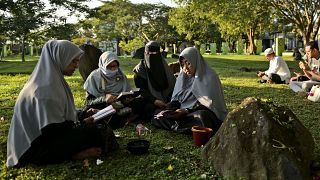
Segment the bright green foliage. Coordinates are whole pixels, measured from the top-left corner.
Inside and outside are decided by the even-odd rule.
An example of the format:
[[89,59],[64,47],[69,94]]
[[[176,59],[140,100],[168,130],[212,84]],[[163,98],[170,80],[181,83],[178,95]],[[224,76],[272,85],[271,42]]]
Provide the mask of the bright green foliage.
[[210,54],[215,55],[216,53],[216,43],[210,43]]
[[115,0],[111,1],[105,2],[103,6],[99,7],[97,13],[94,17],[94,31],[97,35],[97,38],[101,40],[110,40],[114,38],[121,39],[125,41],[133,39],[137,37],[145,39],[145,41],[154,40],[171,42],[179,38],[178,34],[168,24],[168,13],[171,8],[167,6],[163,5],[151,4],[134,4],[127,0]]
[[169,20],[169,24],[175,27],[176,31],[181,35],[185,36],[185,39],[192,42],[197,45],[198,45],[212,41],[216,41],[220,40],[221,35],[218,31],[217,26],[211,21],[210,16],[209,14],[204,13],[200,10],[198,10],[196,6],[195,7],[193,3],[185,6],[174,9],[170,11]]
[[[20,42],[22,47],[25,47],[25,43],[31,42],[33,39],[33,44],[37,46],[41,44],[49,39],[53,38],[62,39],[71,39],[71,37],[75,32],[73,25],[56,26],[57,21],[62,21],[66,19],[66,17],[59,17],[54,14],[58,7],[64,7],[71,11],[70,13],[73,14],[76,10],[84,14],[89,11],[89,7],[81,3],[88,0],[50,0],[49,2],[53,7],[49,9],[45,7],[47,5],[41,0],[2,0],[0,7],[0,30],[1,28],[0,34],[6,38],[16,42]],[[47,35],[43,35],[39,28],[46,29],[49,25],[54,26],[51,31],[47,32]],[[22,48],[22,61],[24,61],[24,54],[25,56],[24,48]],[[3,40],[1,35],[0,40]]]
[[134,50],[144,46],[144,40],[141,38],[134,38],[133,40],[129,40],[128,43],[123,42],[125,41],[120,41],[119,46],[120,47],[125,51],[128,52],[132,52]]
[[201,44],[200,49],[200,53],[202,54],[206,53],[206,44]]
[[[244,34],[246,34],[250,42],[249,51],[251,54],[255,54],[255,48],[254,41],[256,33],[258,29],[267,30],[265,27],[268,26],[271,15],[264,1],[256,0],[233,0],[229,1],[223,0],[219,0],[213,1],[209,0],[187,1],[182,2],[189,4],[186,6],[192,6],[192,14],[200,14],[207,17],[211,18],[211,20],[219,25],[219,29],[222,35],[225,39],[236,40]],[[190,19],[189,14],[186,18]]]
[[245,43],[243,39],[241,39],[237,41],[237,45],[236,50],[237,48],[237,54],[242,55],[244,54],[245,48]]
[[256,48],[256,54],[259,55],[261,54],[262,50],[262,40],[255,40]]
[[224,54],[224,55],[229,53],[230,49],[229,51],[229,46],[227,42],[223,42],[222,45],[222,54]]
[[285,50],[285,43],[284,38],[276,38],[275,50],[276,56],[282,56],[282,52],[286,51]]

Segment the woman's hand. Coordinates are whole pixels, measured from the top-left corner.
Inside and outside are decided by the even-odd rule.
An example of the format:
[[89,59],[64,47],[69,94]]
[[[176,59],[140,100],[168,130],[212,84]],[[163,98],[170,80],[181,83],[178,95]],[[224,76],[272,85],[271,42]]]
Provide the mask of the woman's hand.
[[155,106],[161,109],[163,109],[167,107],[167,104],[164,102],[160,100],[155,100],[154,103]]
[[89,108],[91,109],[89,109],[85,112],[85,116],[86,118],[92,116],[92,115],[97,113],[99,110],[100,109]]
[[90,127],[94,126],[94,119],[91,115],[90,117],[84,119],[83,121],[86,126]]
[[110,94],[106,94],[105,99],[106,103],[110,104],[114,103],[117,99],[117,96],[112,95]]
[[187,109],[178,109],[171,114],[172,118],[177,119],[183,118],[184,117],[189,113]]
[[298,73],[294,72],[294,74],[298,77],[302,76],[301,75],[301,73]]

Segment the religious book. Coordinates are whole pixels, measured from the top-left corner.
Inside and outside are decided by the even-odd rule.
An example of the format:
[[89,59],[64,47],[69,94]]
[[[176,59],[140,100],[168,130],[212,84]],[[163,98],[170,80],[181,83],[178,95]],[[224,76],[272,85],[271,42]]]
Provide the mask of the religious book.
[[138,88],[134,88],[136,89],[133,89],[127,92],[122,92],[117,96],[117,100],[119,100],[129,97],[136,97],[140,95],[140,89]]
[[108,106],[103,109],[102,109],[95,114],[91,116],[94,118],[94,122],[96,122],[101,119],[113,114],[117,112],[116,111],[113,107],[114,106],[110,105]]

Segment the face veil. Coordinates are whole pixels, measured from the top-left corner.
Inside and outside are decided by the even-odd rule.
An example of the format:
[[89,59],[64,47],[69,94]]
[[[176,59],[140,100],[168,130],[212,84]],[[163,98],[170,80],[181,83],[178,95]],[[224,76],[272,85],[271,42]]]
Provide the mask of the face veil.
[[150,81],[154,89],[160,91],[168,88],[168,81],[163,62],[163,60],[162,56],[160,52],[160,46],[156,41],[152,41],[145,45],[145,64],[147,68],[147,72],[149,77],[150,77]]

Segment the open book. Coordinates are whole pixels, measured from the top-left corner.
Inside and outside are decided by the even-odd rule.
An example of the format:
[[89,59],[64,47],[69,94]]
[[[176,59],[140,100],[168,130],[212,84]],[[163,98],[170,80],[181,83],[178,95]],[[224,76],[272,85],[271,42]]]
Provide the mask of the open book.
[[136,97],[140,95],[140,89],[138,88],[134,88],[136,89],[132,89],[131,91],[126,92],[122,92],[117,96],[117,100],[120,100],[127,97]]
[[102,109],[95,114],[91,116],[94,118],[94,122],[95,122],[109,115],[116,113],[116,110],[112,107],[114,106],[110,105],[106,107],[107,108]]

